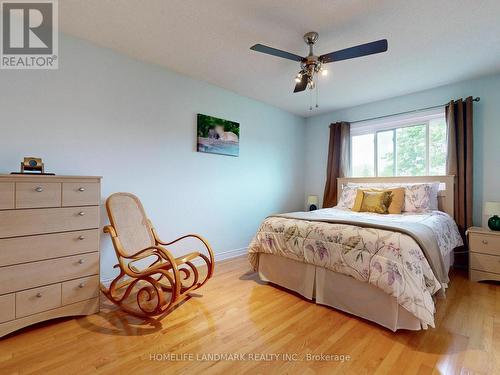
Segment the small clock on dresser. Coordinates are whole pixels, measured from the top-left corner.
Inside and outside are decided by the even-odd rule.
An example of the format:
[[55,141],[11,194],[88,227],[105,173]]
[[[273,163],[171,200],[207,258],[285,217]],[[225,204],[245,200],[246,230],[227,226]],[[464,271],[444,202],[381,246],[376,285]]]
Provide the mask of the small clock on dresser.
[[495,280],[500,282],[500,232],[478,227],[472,227],[468,230],[469,256],[469,276],[472,281]]

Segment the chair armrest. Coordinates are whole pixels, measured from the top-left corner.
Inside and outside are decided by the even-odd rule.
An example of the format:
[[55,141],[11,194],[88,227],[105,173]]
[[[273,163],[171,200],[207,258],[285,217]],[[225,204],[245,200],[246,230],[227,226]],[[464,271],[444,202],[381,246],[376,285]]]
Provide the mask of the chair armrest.
[[107,225],[103,227],[103,232],[106,233],[110,234],[111,237],[117,237],[117,235],[115,230],[112,225]]
[[175,259],[168,250],[162,247],[158,246],[150,246],[143,249],[129,256],[124,258],[132,260],[136,261],[152,256],[156,255],[163,259],[175,264]]
[[213,251],[210,245],[207,240],[206,240],[201,236],[197,234],[188,234],[169,242],[165,242],[161,240],[157,234],[155,229],[153,227],[152,231],[156,242],[161,245],[164,246],[168,246],[176,243],[187,238],[194,238],[202,242],[206,249],[209,255],[210,261],[213,265],[214,261],[214,256]]
[[[127,268],[138,275],[144,275],[149,274],[153,271],[160,268],[164,267],[164,262],[162,265],[160,261],[165,261],[169,263],[174,273],[178,272],[177,264],[176,260],[170,252],[166,249],[162,247],[158,246],[150,246],[124,258],[131,261],[129,264],[145,259],[152,256],[156,256],[158,259],[154,262],[147,268],[141,271],[134,270],[127,266]],[[160,263],[157,267],[154,265]]]

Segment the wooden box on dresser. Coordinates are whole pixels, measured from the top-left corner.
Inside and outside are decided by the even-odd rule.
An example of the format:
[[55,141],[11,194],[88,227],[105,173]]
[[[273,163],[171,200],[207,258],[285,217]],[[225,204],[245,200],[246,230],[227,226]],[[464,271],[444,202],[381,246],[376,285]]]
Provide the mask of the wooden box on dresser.
[[28,175],[0,175],[0,337],[23,327],[42,321],[63,316],[87,315],[99,312],[99,231],[100,177]]
[[469,276],[472,281],[495,280],[500,282],[500,232],[496,232],[480,227],[472,227],[468,229],[469,255]]

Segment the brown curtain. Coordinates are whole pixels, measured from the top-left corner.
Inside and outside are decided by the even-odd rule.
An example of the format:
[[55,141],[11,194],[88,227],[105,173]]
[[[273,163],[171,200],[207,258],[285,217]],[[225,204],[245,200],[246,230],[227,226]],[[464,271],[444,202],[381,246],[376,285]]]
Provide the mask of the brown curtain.
[[464,246],[459,248],[455,249],[455,254],[454,267],[468,269],[468,252],[465,232],[472,224],[473,180],[473,97],[468,97],[465,101],[461,99],[456,101],[451,101],[446,107],[446,117],[448,136],[448,148],[446,164],[446,174],[455,176],[454,197],[454,218],[464,241]]
[[451,101],[446,107],[446,118],[448,130],[448,150],[446,164],[446,174],[455,176],[454,203],[454,218],[462,234],[472,225],[473,179],[473,98],[469,97],[464,100]]
[[323,207],[334,207],[337,203],[337,178],[348,176],[350,172],[349,159],[350,135],[350,124],[347,122],[338,122],[330,125],[329,149],[327,165],[327,175],[323,201]]

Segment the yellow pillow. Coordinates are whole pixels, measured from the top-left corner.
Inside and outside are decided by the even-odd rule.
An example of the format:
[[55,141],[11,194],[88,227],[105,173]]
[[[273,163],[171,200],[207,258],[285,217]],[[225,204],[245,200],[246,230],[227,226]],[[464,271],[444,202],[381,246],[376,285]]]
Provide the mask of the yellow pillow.
[[362,188],[357,190],[357,194],[355,200],[352,211],[360,212],[363,200],[364,192],[392,192],[392,199],[389,204],[388,210],[387,210],[389,214],[401,214],[405,196],[405,190],[402,186],[401,188],[382,189],[372,188]]
[[382,192],[371,192],[363,191],[363,198],[360,211],[363,212],[371,212],[375,213],[384,214],[388,213],[388,207],[392,198],[392,193],[388,191]]

